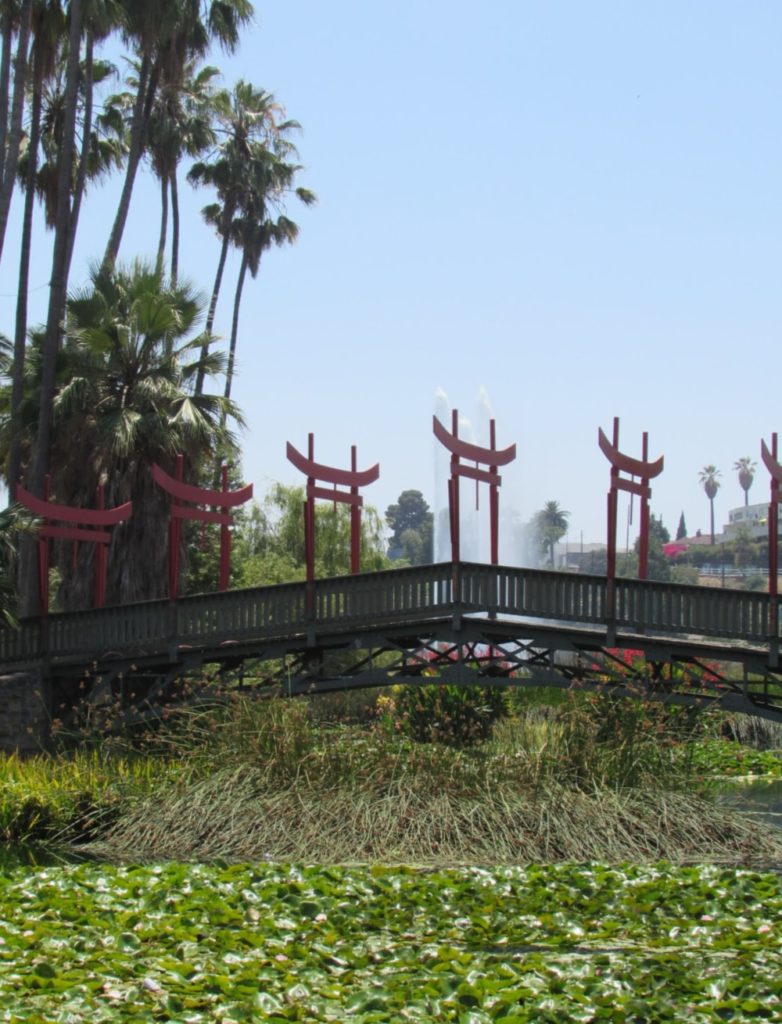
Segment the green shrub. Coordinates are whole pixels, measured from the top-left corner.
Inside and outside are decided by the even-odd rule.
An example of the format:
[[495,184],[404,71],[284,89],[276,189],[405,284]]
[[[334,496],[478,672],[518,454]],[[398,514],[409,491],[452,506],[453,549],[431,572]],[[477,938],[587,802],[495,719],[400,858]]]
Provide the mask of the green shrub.
[[506,695],[500,688],[435,684],[422,686],[395,686],[391,695],[378,700],[384,723],[389,730],[401,732],[418,742],[439,743],[455,747],[472,746],[489,738],[495,722],[508,712]]

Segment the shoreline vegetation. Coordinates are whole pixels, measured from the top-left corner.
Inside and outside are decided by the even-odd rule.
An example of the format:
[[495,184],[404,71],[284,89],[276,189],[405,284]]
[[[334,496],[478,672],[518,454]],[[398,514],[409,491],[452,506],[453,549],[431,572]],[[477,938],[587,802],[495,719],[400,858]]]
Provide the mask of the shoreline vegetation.
[[30,844],[44,851],[115,862],[194,861],[251,861],[441,865],[548,863],[563,861],[707,863],[778,869],[782,863],[782,832],[716,802],[717,777],[782,776],[782,759],[767,746],[773,726],[764,731],[715,713],[694,715],[686,710],[573,693],[546,698],[439,686],[289,700],[233,699],[204,709],[169,709],[163,725],[141,737],[82,742],[58,753],[21,760],[13,755],[0,760],[0,837],[7,847]]
[[210,708],[173,710],[156,731],[124,741],[110,737],[49,756],[0,760],[0,827],[5,837],[39,839],[42,860],[3,864],[0,885],[0,1014],[32,1024],[86,1019],[101,1024],[237,1024],[248,1021],[379,1024],[543,1024],[685,1020],[690,1024],[778,1019],[782,998],[779,922],[782,916],[782,832],[716,803],[712,775],[782,775],[776,728],[743,735],[746,725],[722,716],[571,693],[545,704],[530,696],[438,686],[316,698],[228,701]]

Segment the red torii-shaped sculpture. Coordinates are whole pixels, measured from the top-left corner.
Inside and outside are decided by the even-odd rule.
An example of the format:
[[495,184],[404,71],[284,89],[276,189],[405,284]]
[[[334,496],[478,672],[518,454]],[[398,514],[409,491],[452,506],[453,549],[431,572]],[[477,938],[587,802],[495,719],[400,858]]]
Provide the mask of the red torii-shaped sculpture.
[[[769,594],[773,597],[778,597],[778,538],[779,504],[782,500],[782,467],[778,460],[778,434],[773,432],[771,450],[767,446],[764,440],[761,440],[761,457],[771,476],[769,512],[768,517],[769,575]],[[771,631],[775,632],[773,624]],[[771,616],[775,615],[774,609]]]
[[[82,509],[50,502],[50,476],[46,475],[44,485],[44,499],[39,499],[20,484],[16,485],[14,497],[17,501],[42,520],[37,530],[38,538],[39,606],[41,616],[47,615],[49,603],[49,540],[54,539],[72,540],[75,544],[83,541],[96,544],[94,596],[94,606],[100,608],[105,604],[108,557],[108,547],[112,535],[101,527],[110,527],[128,519],[132,513],[132,501],[110,509],[105,509],[105,495],[103,483],[96,488],[96,509]],[[51,520],[72,524],[67,526],[50,525]]]
[[[653,463],[648,461],[648,432],[642,434],[642,460],[633,459],[619,451],[619,417],[613,417],[613,439],[611,443],[599,427],[599,446],[611,464],[611,482],[609,491],[607,515],[608,525],[607,566],[606,576],[610,582],[616,578],[616,540],[618,491],[623,490],[641,497],[641,515],[639,557],[639,579],[646,579],[648,567],[649,517],[649,500],[651,493],[649,481],[659,475],[663,468],[664,460],[663,455]],[[631,479],[620,478],[620,471],[629,474]],[[640,478],[636,483],[635,476]]]
[[[153,479],[171,498],[169,530],[169,597],[176,600],[178,592],[181,519],[220,524],[221,532],[219,590],[227,590],[229,581],[231,540],[230,527],[233,523],[233,517],[228,510],[249,500],[253,494],[253,485],[249,484],[234,491],[227,491],[227,465],[222,465],[220,491],[203,488],[183,482],[184,462],[183,457],[180,453],[176,458],[175,469],[176,477],[172,477],[155,463],[152,468]],[[183,502],[217,507],[220,511],[186,507]]]
[[[516,447],[515,443],[502,450],[496,449],[495,419],[490,420],[490,447],[486,448],[460,440],[458,436],[458,409],[452,411],[452,429],[450,434],[435,415],[433,418],[433,430],[436,437],[451,452],[451,478],[448,484],[450,529],[453,564],[460,561],[460,520],[459,477],[465,477],[476,480],[476,508],[477,504],[477,483],[484,482],[490,485],[490,516],[491,564],[498,564],[499,487],[502,479],[497,471],[498,467],[509,463],[516,458]],[[460,458],[476,462],[474,467],[460,464]],[[487,465],[489,469],[479,469],[480,464]]]
[[[304,456],[288,441],[286,448],[287,459],[307,477],[306,496],[304,507],[305,552],[308,582],[313,582],[315,577],[315,499],[320,498],[351,505],[351,540],[350,571],[355,574],[360,571],[361,508],[364,500],[358,489],[378,480],[380,470],[379,463],[361,472],[357,468],[357,450],[355,445],[351,446],[351,470],[342,470],[314,462],[314,433],[308,433],[308,456]],[[333,489],[318,486],[318,481],[331,484]],[[348,492],[338,490],[339,485],[350,488]]]

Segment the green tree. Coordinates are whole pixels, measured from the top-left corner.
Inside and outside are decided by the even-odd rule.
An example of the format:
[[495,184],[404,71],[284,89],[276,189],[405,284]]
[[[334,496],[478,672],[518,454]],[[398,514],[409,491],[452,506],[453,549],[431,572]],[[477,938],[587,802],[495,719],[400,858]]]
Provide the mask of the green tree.
[[735,462],[733,467],[738,473],[739,482],[744,492],[744,500],[745,508],[748,504],[748,494],[753,482],[756,468],[756,463],[749,457],[742,457]]
[[682,510],[680,517],[676,533],[676,541],[681,540],[687,538],[687,528],[686,526],[684,513]]
[[[236,578],[238,585],[251,586],[303,580],[306,572],[305,563],[303,518],[304,488],[274,484],[260,504],[255,504],[242,518],[236,533]],[[315,564],[317,577],[345,575],[349,570],[350,530],[350,508],[341,504],[317,503],[316,508],[316,541]],[[366,506],[362,509],[362,526],[360,562],[362,571],[376,571],[388,567],[389,563],[384,553],[382,522],[374,507]]]
[[[231,440],[220,427],[226,402],[221,396],[192,394],[192,383],[202,360],[202,337],[197,331],[203,310],[197,296],[187,284],[170,289],[153,268],[138,263],[129,270],[94,271],[90,288],[68,300],[66,340],[58,361],[58,378],[53,411],[55,428],[52,467],[52,494],[59,502],[90,508],[98,483],[105,483],[108,508],[132,500],[135,509],[130,520],[114,530],[110,554],[107,601],[117,603],[159,597],[166,593],[166,570],[168,500],[151,479],[151,465],[156,462],[172,473],[174,457],[183,452],[190,474],[211,463],[217,444],[228,447]],[[89,602],[91,552],[80,546],[78,573],[71,572],[70,561],[62,551],[63,602],[66,607],[79,607]],[[25,450],[35,442],[36,420],[28,418]],[[209,375],[223,371],[223,360],[215,354],[209,358]],[[30,376],[40,363],[31,358]],[[229,412],[241,420],[238,410],[230,405]]]
[[700,471],[699,480],[704,489],[710,504],[710,530],[711,544],[715,545],[714,497],[715,498],[720,486],[718,478],[721,474],[719,470],[713,465],[709,464]]
[[389,543],[389,554],[393,557],[403,557],[411,564],[431,564],[433,557],[433,515],[421,492],[417,490],[404,490],[399,496],[396,502],[387,508],[385,514],[386,522],[392,533]]
[[557,501],[547,501],[542,509],[537,512],[533,519],[533,532],[536,538],[541,553],[548,553],[550,567],[554,568],[555,562],[554,547],[567,532],[570,513],[561,508]]
[[[649,521],[649,536],[648,555],[647,578],[651,580],[669,581],[671,567],[669,558],[665,554],[663,549],[664,545],[670,542],[670,533],[664,525],[661,517],[651,514]],[[635,543],[636,551],[640,551],[640,536]]]

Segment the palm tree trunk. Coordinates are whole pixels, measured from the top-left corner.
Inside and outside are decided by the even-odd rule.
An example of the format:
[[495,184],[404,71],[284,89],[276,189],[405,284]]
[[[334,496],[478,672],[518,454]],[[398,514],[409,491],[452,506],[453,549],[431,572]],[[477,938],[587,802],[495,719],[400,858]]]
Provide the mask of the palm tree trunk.
[[[203,355],[208,354],[209,346],[209,338],[211,334],[214,321],[217,303],[229,245],[229,235],[227,229],[222,234],[222,244],[220,256],[205,326],[205,334],[208,340],[204,346]],[[195,395],[202,395],[205,376],[205,370],[202,365],[198,371],[195,388]]]
[[163,275],[165,262],[165,253],[167,229],[168,217],[168,181],[164,175],[160,180],[161,196],[161,220],[156,265],[158,274]]
[[78,83],[82,13],[82,0],[71,0],[70,13],[69,51],[64,104],[65,118],[58,165],[57,206],[46,332],[42,365],[40,403],[36,449],[31,484],[35,493],[40,495],[48,468],[53,400],[55,387],[56,360],[60,345],[62,320],[67,292],[66,263],[71,222],[70,190],[75,139],[76,112],[78,103]]
[[715,534],[714,511],[713,498],[710,498],[710,529],[711,545],[715,545]]
[[176,287],[178,276],[178,259],[180,239],[180,226],[177,175],[176,167],[172,170],[170,183],[171,195],[172,236],[171,271],[171,286]]
[[92,130],[93,102],[93,45],[94,39],[92,27],[88,27],[85,36],[84,77],[84,106],[81,150],[78,168],[73,190],[73,198],[70,218],[64,276],[68,281],[82,200],[84,194],[89,158]]
[[14,87],[10,123],[7,136],[6,153],[0,190],[0,256],[2,253],[4,240],[15,182],[21,136],[25,94],[27,82],[28,54],[31,25],[32,0],[23,0],[20,16],[20,25],[14,76]]
[[[231,333],[224,394],[225,399],[230,399],[233,379],[238,331],[239,316],[241,300],[244,282],[249,261],[245,251],[243,255],[235,294]],[[224,409],[221,416],[221,424],[225,425],[226,414]]]
[[36,56],[33,78],[34,83],[32,101],[31,120],[25,190],[16,314],[13,367],[12,372],[11,431],[8,474],[9,496],[13,500],[13,489],[21,476],[21,447],[19,415],[23,396],[23,384],[26,347],[29,276],[33,216],[35,201],[35,180],[37,171],[42,101],[42,69]]
[[10,80],[10,70],[12,45],[12,19],[11,4],[6,4],[3,9],[0,24],[0,30],[2,34],[2,48],[0,52],[0,182],[3,179],[7,133],[8,129],[8,115]]
[[157,77],[153,72],[149,55],[145,52],[142,57],[136,96],[133,109],[129,150],[125,178],[118,208],[103,260],[103,270],[109,269],[115,264],[128,214],[136,172],[142,156],[146,124],[145,111],[148,106],[148,92],[156,88]]

